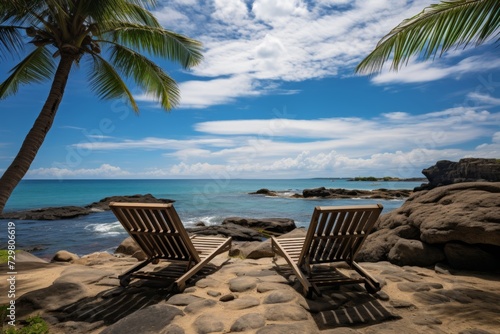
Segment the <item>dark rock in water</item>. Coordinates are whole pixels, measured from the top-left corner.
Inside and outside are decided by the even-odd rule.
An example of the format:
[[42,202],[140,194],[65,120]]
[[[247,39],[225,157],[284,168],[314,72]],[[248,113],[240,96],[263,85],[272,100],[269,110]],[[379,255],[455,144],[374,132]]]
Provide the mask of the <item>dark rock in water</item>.
[[222,225],[230,224],[234,224],[253,229],[257,230],[265,235],[266,234],[281,234],[289,232],[295,229],[296,227],[294,220],[287,218],[263,218],[257,219],[237,217],[227,217],[222,223]]
[[26,211],[8,212],[2,214],[1,218],[7,219],[30,220],[48,220],[65,219],[69,219],[88,214],[91,212],[89,209],[81,207],[75,206],[66,206],[62,207],[50,207],[38,209],[28,210]]
[[109,203],[113,202],[127,202],[158,203],[171,203],[175,201],[168,199],[160,199],[156,198],[150,194],[145,195],[117,196],[107,197],[98,202],[95,202],[84,207],[74,206],[51,207],[22,211],[10,212],[6,212],[0,215],[0,218],[6,219],[29,220],[46,220],[69,219],[99,211],[109,210]]
[[[389,260],[394,263],[403,263],[407,265],[423,265],[422,260],[415,257],[416,248],[420,248],[419,253],[423,256],[427,257],[425,261],[428,266],[439,262],[441,252],[435,248],[443,249],[449,265],[457,269],[485,270],[494,269],[500,269],[500,262],[491,260],[500,256],[500,182],[470,182],[449,185],[427,190],[416,192],[399,208],[381,216],[374,229],[376,231],[369,235],[362,249],[358,254],[358,260],[373,261]],[[409,247],[410,243],[406,242],[400,242],[401,239],[408,239],[417,240],[422,243],[419,247]],[[432,258],[428,250],[432,251]]]
[[157,198],[150,194],[141,195],[140,193],[135,195],[127,196],[115,196],[107,197],[103,199],[98,202],[94,202],[84,207],[93,210],[109,210],[109,203],[114,202],[122,202],[145,203],[173,203],[175,200]]
[[277,196],[277,193],[268,189],[264,188],[262,188],[253,193],[249,193],[252,194],[260,194],[268,196]]
[[340,198],[338,199],[346,198],[344,199],[353,198],[364,198],[387,199],[400,199],[405,198],[410,196],[411,192],[410,190],[401,189],[399,190],[380,189],[370,190],[358,190],[338,188],[332,188],[328,189],[324,187],[318,187],[320,188],[304,189],[302,194],[304,198],[318,197],[323,198]]
[[495,182],[500,182],[500,160],[496,159],[466,158],[455,162],[444,160],[438,161],[435,165],[423,170],[422,173],[426,176],[429,181],[429,183],[417,188],[416,190],[431,189],[440,186],[464,182],[478,182],[482,181]]

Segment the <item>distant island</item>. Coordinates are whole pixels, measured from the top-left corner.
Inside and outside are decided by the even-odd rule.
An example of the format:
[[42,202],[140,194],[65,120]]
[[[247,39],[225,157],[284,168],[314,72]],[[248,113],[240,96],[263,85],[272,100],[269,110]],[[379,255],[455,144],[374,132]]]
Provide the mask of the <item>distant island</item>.
[[416,182],[428,182],[427,178],[421,178],[417,177],[411,178],[403,178],[393,177],[387,176],[378,178],[373,176],[369,176],[367,177],[356,177],[348,179],[347,181],[369,181],[373,182],[380,181],[395,181]]
[[412,182],[428,182],[428,178],[424,177],[401,178],[388,176],[382,177],[377,177],[370,176],[366,177],[317,177],[312,179],[322,179],[331,180],[332,182],[336,180],[357,181],[368,181],[372,182],[381,181],[389,181]]

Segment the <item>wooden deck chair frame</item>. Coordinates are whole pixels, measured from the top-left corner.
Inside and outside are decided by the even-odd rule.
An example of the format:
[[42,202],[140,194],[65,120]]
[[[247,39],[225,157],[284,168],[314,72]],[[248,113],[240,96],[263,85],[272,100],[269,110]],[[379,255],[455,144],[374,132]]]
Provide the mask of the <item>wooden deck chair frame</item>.
[[150,263],[156,263],[160,260],[167,260],[173,262],[182,262],[186,264],[185,269],[174,275],[178,277],[172,285],[172,289],[176,291],[183,291],[187,280],[209,263],[216,255],[231,250],[231,237],[226,238],[214,237],[189,236],[172,204],[154,203],[134,203],[112,202],[109,206],[119,221],[146,255],[147,259],[130,269],[119,277],[121,286],[125,287],[129,284],[132,278],[140,278],[163,279],[151,273],[135,273]]
[[[272,248],[275,255],[282,256],[290,266],[302,286],[304,295],[310,298],[313,293],[321,295],[317,285],[333,285],[359,283],[365,283],[365,287],[369,293],[374,293],[380,290],[380,284],[358,264],[354,260],[384,207],[379,204],[374,205],[352,206],[319,206],[315,208],[305,237],[276,238],[272,236]],[[354,270],[360,274],[361,278],[350,278],[343,275],[320,275],[316,277],[311,269],[316,264],[342,262],[345,262]]]

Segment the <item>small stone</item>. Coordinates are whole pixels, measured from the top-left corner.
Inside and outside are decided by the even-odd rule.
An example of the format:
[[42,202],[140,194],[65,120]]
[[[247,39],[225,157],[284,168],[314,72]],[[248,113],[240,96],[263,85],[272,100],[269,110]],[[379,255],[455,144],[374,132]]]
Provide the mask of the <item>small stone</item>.
[[220,319],[218,315],[214,314],[203,314],[196,318],[193,324],[196,329],[197,329],[197,333],[203,333],[222,332],[224,329],[224,322]]
[[226,302],[234,300],[236,297],[236,296],[232,294],[229,294],[225,295],[219,298],[219,301],[224,302]]
[[213,300],[208,299],[206,300],[201,300],[191,303],[184,308],[184,312],[194,314],[201,312],[204,309],[209,308],[214,306],[218,303],[217,302]]
[[399,308],[403,309],[404,308],[409,308],[407,309],[414,308],[415,308],[415,305],[409,302],[401,300],[391,300],[390,303],[391,306],[397,309]]
[[258,313],[248,313],[250,314],[246,314],[241,317],[237,319],[231,327],[231,332],[241,332],[260,328],[264,326],[265,324],[265,317]]
[[265,282],[264,282],[257,285],[257,292],[262,293],[268,292],[271,291],[283,289],[285,287],[290,287],[287,285],[285,285],[281,283]]
[[257,299],[253,297],[247,296],[245,296],[228,302],[224,304],[228,309],[239,310],[245,309],[253,307],[260,305],[260,301]]
[[383,291],[378,291],[374,296],[378,299],[383,301],[387,301],[390,300],[390,296],[386,293]]
[[208,290],[207,293],[209,296],[214,297],[219,297],[221,294],[221,292],[216,291],[212,290]]
[[301,307],[296,305],[281,305],[278,307],[267,307],[265,315],[267,320],[274,321],[287,321],[294,320],[292,321],[308,320],[308,312]]
[[221,283],[211,278],[204,278],[197,281],[195,285],[200,288],[208,288],[206,287],[214,288],[218,287],[222,284]]
[[277,290],[270,293],[270,294],[266,296],[263,302],[265,304],[288,303],[287,302],[291,301],[296,298],[296,293],[293,293],[289,291],[279,290]]
[[177,294],[168,299],[167,303],[172,305],[181,306],[185,306],[197,301],[203,300],[203,298],[192,295],[186,294]]
[[64,250],[60,250],[54,255],[51,261],[52,262],[72,262],[79,259],[79,256],[75,254]]
[[229,289],[233,292],[242,292],[250,290],[255,288],[257,284],[255,278],[248,277],[244,276],[240,277],[238,277],[230,280],[229,283]]

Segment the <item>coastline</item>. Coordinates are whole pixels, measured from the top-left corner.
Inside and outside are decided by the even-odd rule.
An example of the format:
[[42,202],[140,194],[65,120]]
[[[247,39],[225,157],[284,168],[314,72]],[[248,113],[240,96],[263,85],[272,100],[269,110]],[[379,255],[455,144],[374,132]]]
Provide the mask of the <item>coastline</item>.
[[[361,264],[384,285],[376,296],[369,296],[361,285],[342,286],[339,290],[322,287],[323,295],[312,300],[304,298],[298,291],[292,277],[287,277],[285,262],[280,257],[275,264],[271,258],[241,259],[222,254],[215,259],[216,270],[210,274],[197,276],[181,294],[171,294],[161,286],[148,284],[145,280],[127,290],[119,287],[117,276],[135,263],[135,259],[128,257],[118,257],[105,253],[92,253],[70,263],[46,263],[29,255],[18,263],[16,307],[16,320],[24,319],[36,313],[48,322],[52,334],[100,333],[105,334],[234,332],[257,333],[347,333],[354,334],[411,332],[416,333],[440,332],[445,333],[494,333],[500,325],[500,288],[497,277],[486,273],[451,270],[444,265],[433,268],[411,267],[399,267],[386,262]],[[361,309],[375,306],[371,317],[357,317]],[[5,296],[0,296],[0,303],[5,303]],[[7,282],[1,282],[2,291]],[[336,270],[344,271],[342,266]],[[163,262],[156,266],[167,265]]]

